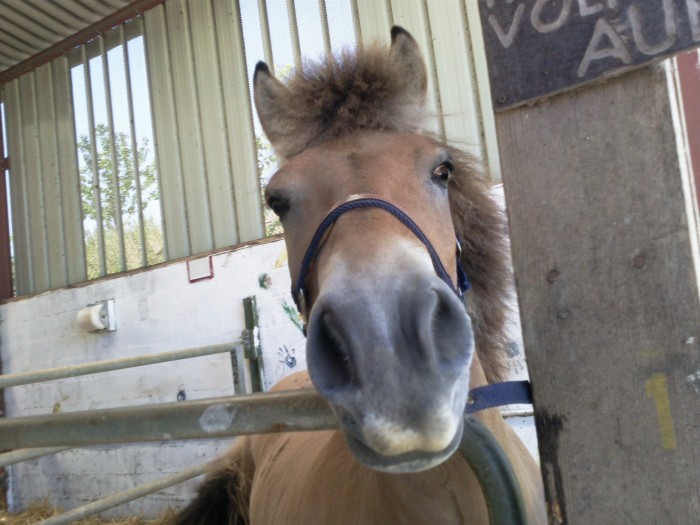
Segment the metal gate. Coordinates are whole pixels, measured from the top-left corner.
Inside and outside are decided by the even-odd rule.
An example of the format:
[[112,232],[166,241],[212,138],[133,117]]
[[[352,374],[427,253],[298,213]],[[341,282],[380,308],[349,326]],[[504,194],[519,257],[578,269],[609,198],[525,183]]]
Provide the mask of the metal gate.
[[[116,408],[37,416],[17,417],[0,421],[0,449],[12,451],[0,455],[0,466],[5,466],[80,446],[232,436],[276,432],[326,430],[336,428],[337,423],[327,403],[313,390],[250,394],[136,407]],[[479,479],[486,498],[491,524],[526,524],[519,487],[505,455],[489,432],[472,416],[465,416],[465,430],[460,449]],[[105,372],[169,361],[229,352],[233,355],[242,355],[244,345],[237,343],[210,346],[136,357],[89,363],[81,365],[0,376],[0,388],[4,388],[81,375]],[[66,524],[163,489],[208,472],[218,464],[217,459],[102,499],[40,522],[44,525]]]

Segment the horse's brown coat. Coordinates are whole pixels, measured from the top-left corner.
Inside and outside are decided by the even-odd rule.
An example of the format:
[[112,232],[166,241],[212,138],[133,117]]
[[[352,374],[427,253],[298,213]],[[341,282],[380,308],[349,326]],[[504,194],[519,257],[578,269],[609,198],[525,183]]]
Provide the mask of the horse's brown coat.
[[[469,156],[420,132],[426,83],[424,65],[416,63],[416,42],[403,30],[394,30],[391,49],[373,49],[324,65],[310,66],[284,86],[259,68],[266,77],[256,84],[256,102],[261,122],[278,153],[288,159],[267,189],[269,199],[294,200],[295,211],[284,220],[292,278],[296,277],[303,252],[315,228],[333,203],[353,193],[378,193],[398,201],[427,234],[451,275],[455,276],[454,232],[463,244],[462,262],[473,284],[467,299],[476,343],[476,355],[470,364],[469,388],[502,379],[505,370],[504,347],[505,292],[508,280],[504,247],[505,223]],[[440,465],[418,473],[388,474],[366,468],[351,454],[340,431],[241,437],[220,470],[208,478],[198,497],[178,518],[177,524],[328,525],[460,524],[487,525],[486,506],[476,478],[462,457],[456,454]],[[340,273],[394,276],[400,281],[410,264],[425,265],[424,247],[391,216],[379,210],[365,210],[352,216],[341,217],[323,246],[308,283],[311,301]],[[523,488],[531,525],[545,524],[541,479],[535,462],[495,408],[477,414],[503,447]],[[429,179],[432,168],[446,155],[451,156],[452,176],[449,185],[449,208]],[[275,389],[303,388],[312,386],[304,371],[282,381]],[[413,396],[417,391],[415,385],[408,385]],[[389,316],[387,322],[402,322]]]
[[[222,501],[198,500],[180,516],[179,525],[281,525],[485,525],[489,523],[484,500],[477,480],[463,458],[458,454],[436,468],[421,473],[395,475],[376,472],[361,465],[349,452],[340,431],[274,434],[241,437],[226,458],[226,467],[209,478],[209,485],[217,487],[222,499],[227,494],[240,504],[227,506]],[[490,430],[506,452],[523,489],[530,525],[544,525],[546,521],[539,470],[526,449],[509,426],[504,422],[497,409],[482,411],[477,416]],[[305,388],[311,386],[307,373],[301,372],[284,379],[275,389]],[[485,378],[475,373],[473,387],[486,384]],[[201,517],[217,507],[221,515]],[[208,487],[203,485],[199,492],[204,494]]]

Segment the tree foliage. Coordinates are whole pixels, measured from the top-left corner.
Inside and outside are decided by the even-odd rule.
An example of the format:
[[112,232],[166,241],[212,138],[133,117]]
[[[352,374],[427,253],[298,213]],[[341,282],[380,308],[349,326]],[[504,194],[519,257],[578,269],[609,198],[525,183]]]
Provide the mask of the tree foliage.
[[[264,189],[272,174],[271,172],[277,167],[277,159],[269,142],[264,137],[256,136],[256,143],[257,165],[260,178],[261,192],[264,196]],[[265,205],[264,210],[265,236],[271,236],[283,233],[283,229],[278,217]]]
[[[145,258],[147,265],[164,261],[163,231],[159,218],[159,196],[156,165],[150,158],[148,140],[144,138],[138,146],[134,156],[130,136],[123,132],[115,132],[113,142],[107,124],[98,124],[95,128],[95,141],[96,162],[93,162],[93,150],[90,137],[83,135],[78,142],[78,152],[81,157],[80,178],[80,190],[85,233],[85,247],[88,278],[96,278],[103,274],[100,264],[101,243],[104,248],[105,262],[104,274],[143,267],[142,228],[146,251]],[[120,239],[123,235],[124,242],[124,258],[127,266],[122,269],[121,260],[122,249]],[[98,224],[101,218],[102,244],[98,235]],[[139,216],[139,197],[144,218],[142,223]],[[121,219],[122,230],[120,232],[117,218]],[[155,209],[149,212],[149,205]]]
[[[78,143],[78,149],[83,161],[80,169],[81,195],[84,217],[97,222],[99,205],[104,228],[115,227],[118,213],[124,223],[137,218],[139,194],[137,190],[136,164],[139,171],[140,195],[144,208],[150,202],[158,201],[157,170],[154,162],[148,162],[149,150],[148,141],[145,137],[137,147],[135,165],[130,136],[123,132],[114,132],[114,149],[113,147],[108,126],[104,124],[98,124],[95,128],[96,167],[93,161],[93,157],[90,139],[87,135],[82,136]],[[118,184],[114,180],[115,166]],[[117,190],[120,198],[117,206]],[[95,167],[98,174],[95,178]],[[113,149],[116,154],[113,159]]]
[[[163,238],[162,226],[154,219],[146,218],[143,225],[144,231],[147,264],[156,264],[164,261]],[[126,270],[130,270],[142,267],[142,254],[140,229],[138,225],[134,225],[125,228],[124,235]],[[121,272],[120,245],[118,232],[116,228],[105,228],[104,233],[106,274]],[[85,247],[88,279],[100,278],[99,241],[95,230],[86,232],[85,239]]]

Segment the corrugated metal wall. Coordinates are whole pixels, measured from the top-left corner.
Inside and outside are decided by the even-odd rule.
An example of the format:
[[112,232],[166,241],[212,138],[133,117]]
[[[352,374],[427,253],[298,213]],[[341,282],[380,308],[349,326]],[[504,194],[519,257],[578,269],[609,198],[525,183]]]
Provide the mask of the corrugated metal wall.
[[169,258],[176,258],[262,237],[262,213],[253,126],[243,48],[241,25],[238,8],[234,2],[202,0],[172,0],[146,13],[146,37],[166,236],[166,244]]
[[439,133],[449,142],[466,149],[479,157],[495,180],[500,179],[500,168],[494,118],[491,108],[490,90],[477,2],[470,0],[356,0],[359,41],[366,43],[377,41],[389,42],[389,28],[395,24],[404,27],[415,37],[424,53],[430,73],[429,85],[430,103],[436,115],[441,116],[435,126],[435,131]]
[[15,286],[18,295],[45,290],[84,280],[86,275],[74,126],[68,61],[64,56],[13,81],[4,87],[4,97],[7,121],[14,251],[16,265]]
[[87,26],[97,23],[105,17],[112,15],[117,10],[126,7],[134,0],[1,0],[0,7],[0,72],[13,67],[71,36]]
[[[299,13],[309,13],[307,0],[168,0],[128,27],[144,32],[167,259],[179,258],[262,237],[264,233],[254,124],[249,91],[251,65],[246,63],[241,7],[252,17],[249,3],[255,5],[263,56],[247,59],[274,62],[272,40],[280,41],[280,34],[270,34],[269,18],[283,10],[289,20],[289,41],[282,46],[293,50],[295,68],[302,67],[299,53],[305,50],[298,33]],[[21,295],[79,282],[87,277],[71,94],[69,62],[63,57],[4,86],[8,130],[17,293]],[[469,0],[346,0],[359,44],[376,41],[389,42],[389,28],[396,23],[414,34],[425,54],[430,72],[430,104],[437,116],[433,131],[482,158],[496,180],[500,169],[476,2]],[[328,18],[326,0],[317,1],[324,54],[338,51],[329,45],[338,22]]]

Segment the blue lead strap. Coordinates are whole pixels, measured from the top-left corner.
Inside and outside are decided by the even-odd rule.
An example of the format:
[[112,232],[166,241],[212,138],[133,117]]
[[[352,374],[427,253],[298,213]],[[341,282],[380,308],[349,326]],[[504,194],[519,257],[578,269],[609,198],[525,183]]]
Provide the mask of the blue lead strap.
[[506,381],[472,389],[469,393],[469,397],[465,411],[468,415],[481,410],[512,404],[532,404],[532,393],[529,381]]

